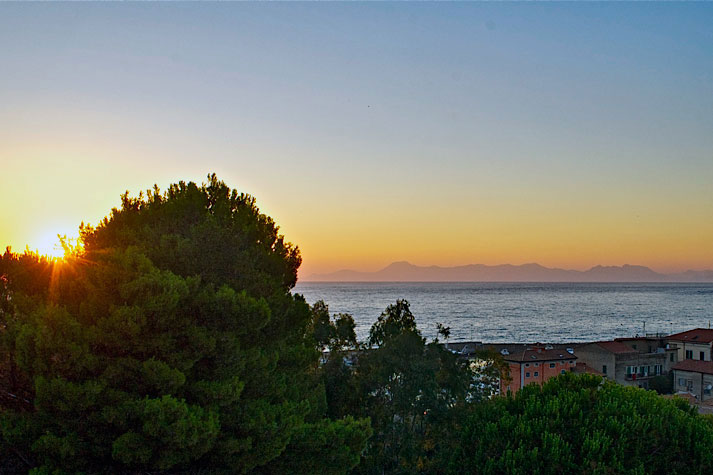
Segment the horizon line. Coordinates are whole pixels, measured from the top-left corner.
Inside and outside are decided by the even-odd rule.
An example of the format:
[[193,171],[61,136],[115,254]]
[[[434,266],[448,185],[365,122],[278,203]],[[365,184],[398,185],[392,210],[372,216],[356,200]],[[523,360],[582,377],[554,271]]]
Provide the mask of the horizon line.
[[508,266],[512,267],[537,266],[548,270],[572,272],[579,272],[583,273],[598,268],[615,268],[622,269],[628,267],[641,268],[646,269],[663,276],[670,275],[684,274],[688,272],[713,272],[713,267],[709,268],[704,267],[700,268],[686,268],[682,270],[668,271],[659,271],[647,265],[641,264],[633,264],[627,263],[618,265],[616,264],[596,264],[583,268],[550,267],[533,261],[517,264],[508,263],[494,264],[473,263],[448,265],[430,264],[421,265],[405,260],[393,261],[374,270],[357,270],[350,268],[341,268],[332,271],[318,272],[312,272],[309,276],[328,275],[343,272],[349,272],[367,274],[380,272],[396,264],[407,264],[414,267],[425,269],[431,268],[452,269],[474,266],[479,266],[491,268]]

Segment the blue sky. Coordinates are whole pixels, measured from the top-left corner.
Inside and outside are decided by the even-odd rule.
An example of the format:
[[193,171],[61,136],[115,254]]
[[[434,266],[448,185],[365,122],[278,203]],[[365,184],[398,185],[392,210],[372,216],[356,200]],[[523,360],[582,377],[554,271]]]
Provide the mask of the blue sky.
[[398,259],[423,264],[530,262],[580,268],[598,264],[641,264],[664,270],[713,267],[713,74],[713,5],[702,3],[260,3],[113,3],[17,4],[0,4],[0,159],[7,173],[0,177],[0,236],[15,248],[34,247],[49,234],[71,232],[81,220],[96,222],[118,203],[119,193],[183,179],[199,181],[214,170],[231,185],[253,194],[304,252],[304,271],[320,272],[345,267],[370,269]]

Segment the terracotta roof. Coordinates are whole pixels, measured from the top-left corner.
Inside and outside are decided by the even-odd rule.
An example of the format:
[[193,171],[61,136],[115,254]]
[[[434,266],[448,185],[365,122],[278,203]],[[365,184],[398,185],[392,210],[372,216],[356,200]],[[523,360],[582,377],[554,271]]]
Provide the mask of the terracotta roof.
[[616,354],[637,353],[637,350],[635,350],[623,343],[618,341],[602,341],[600,342],[594,342],[599,346],[604,349],[612,353]]
[[705,361],[688,359],[686,360],[682,360],[672,367],[673,370],[677,370],[694,372],[708,374],[713,374],[713,362],[709,361]]
[[664,338],[663,334],[661,337],[653,336],[643,336],[627,337],[623,337],[615,338],[614,341],[624,342],[625,341],[658,341],[662,338]]
[[514,353],[507,355],[503,355],[503,359],[507,361],[520,362],[547,361],[554,361],[575,359],[577,358],[574,354],[570,353],[564,349],[527,348],[527,349],[521,352]]
[[580,374],[585,373],[592,374],[600,376],[604,376],[603,373],[589,366],[585,363],[581,362],[577,362],[575,368],[574,367],[574,372]]
[[677,341],[685,342],[708,343],[713,342],[713,329],[696,328],[698,329],[695,329],[679,333],[668,336],[667,339]]

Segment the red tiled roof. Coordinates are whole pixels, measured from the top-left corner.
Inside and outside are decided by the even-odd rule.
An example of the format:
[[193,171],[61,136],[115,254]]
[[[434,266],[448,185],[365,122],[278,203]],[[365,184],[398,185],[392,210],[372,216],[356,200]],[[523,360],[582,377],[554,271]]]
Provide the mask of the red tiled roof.
[[587,373],[596,375],[601,376],[603,376],[603,373],[589,366],[585,363],[581,362],[577,362],[575,368],[574,367],[574,372],[580,374]]
[[696,328],[698,329],[695,329],[679,333],[668,336],[667,339],[677,341],[685,342],[708,343],[713,342],[713,329]]
[[709,374],[713,374],[713,362],[709,361],[705,361],[688,359],[679,362],[671,368],[677,370],[686,371]]
[[616,354],[637,353],[637,351],[623,343],[618,341],[603,341],[599,342],[596,342],[597,345],[606,350],[612,353]]
[[565,349],[552,349],[532,348],[528,348],[522,352],[513,353],[508,355],[503,355],[503,359],[507,361],[520,362],[552,361],[576,359],[576,356]]

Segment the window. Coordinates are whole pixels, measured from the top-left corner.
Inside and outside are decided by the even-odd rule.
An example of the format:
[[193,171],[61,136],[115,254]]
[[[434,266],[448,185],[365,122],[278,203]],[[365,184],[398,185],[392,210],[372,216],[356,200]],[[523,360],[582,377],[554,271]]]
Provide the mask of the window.
[[685,380],[683,378],[679,378],[678,383],[678,385],[683,387],[684,385],[685,387]]
[[637,349],[637,345],[636,344],[632,344],[632,348],[635,350]]
[[674,354],[673,351],[670,355],[670,362],[674,362]]
[[555,368],[556,364],[554,363],[550,363],[550,368]]
[[686,350],[685,353],[685,358],[688,359],[693,359],[693,351],[691,350]]
[[539,367],[539,363],[535,363],[534,365],[535,367]]
[[530,372],[526,372],[525,377],[528,378],[530,377]]
[[560,361],[560,365],[564,365],[564,361]]
[[701,351],[700,354],[700,358],[698,358],[702,361],[705,361],[705,352]]
[[535,371],[534,373],[534,377],[538,377],[539,376],[539,372]]
[[566,372],[563,368],[561,371],[561,374],[565,374]]
[[626,369],[626,375],[627,377],[631,377],[634,375],[643,376],[647,375],[649,369],[645,366],[627,366]]
[[525,366],[528,367],[531,365],[528,363],[526,363]]
[[607,365],[603,365],[602,368],[602,373],[606,375],[607,373]]
[[662,365],[656,365],[655,368],[655,374],[657,375],[661,375],[662,371]]

